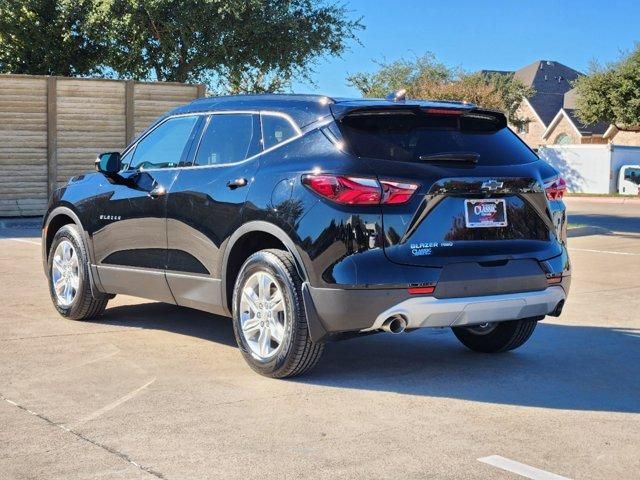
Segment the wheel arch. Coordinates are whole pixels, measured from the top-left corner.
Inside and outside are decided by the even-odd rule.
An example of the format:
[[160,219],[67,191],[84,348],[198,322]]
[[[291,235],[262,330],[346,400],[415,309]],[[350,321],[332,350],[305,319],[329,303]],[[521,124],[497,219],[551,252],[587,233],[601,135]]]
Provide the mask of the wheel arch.
[[[231,304],[233,287],[241,266],[252,253],[267,248],[278,248],[288,251],[293,256],[296,268],[303,281],[302,288],[302,293],[304,305],[310,336],[315,343],[322,343],[328,340],[328,334],[318,315],[309,291],[309,276],[301,255],[294,242],[285,230],[271,223],[263,221],[252,221],[244,224],[234,232],[227,242],[222,258],[220,276],[222,283],[221,291],[223,308],[228,310],[228,314],[232,316],[232,308]],[[245,249],[243,240],[252,238],[265,241],[263,243],[253,244],[253,248]]]
[[248,257],[257,251],[269,248],[277,248],[288,251],[294,257],[296,269],[304,282],[309,279],[302,259],[299,252],[290,236],[281,228],[271,223],[263,221],[251,221],[244,224],[234,232],[228,240],[222,258],[220,276],[222,280],[222,305],[231,313],[231,304],[233,287],[241,266]]
[[77,213],[68,206],[58,206],[50,211],[45,218],[43,225],[42,236],[42,250],[43,268],[46,276],[48,273],[48,261],[49,251],[55,235],[58,230],[66,225],[74,224],[78,228],[88,255],[88,270],[91,280],[91,291],[95,298],[104,293],[101,289],[98,276],[92,267],[93,253],[92,245],[89,239],[86,231]]
[[58,230],[65,225],[74,224],[80,229],[87,246],[85,231],[78,216],[71,208],[64,206],[60,206],[51,210],[47,215],[43,224],[42,237],[43,260],[46,265],[50,248],[54,237]]

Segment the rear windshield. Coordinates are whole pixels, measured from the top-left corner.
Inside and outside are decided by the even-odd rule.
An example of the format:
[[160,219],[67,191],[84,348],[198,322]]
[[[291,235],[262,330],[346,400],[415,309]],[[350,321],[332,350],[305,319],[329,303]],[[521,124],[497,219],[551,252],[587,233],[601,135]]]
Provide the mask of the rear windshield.
[[406,111],[405,112],[387,113],[380,112],[352,114],[343,118],[339,123],[346,141],[355,154],[361,157],[428,163],[435,160],[429,156],[453,156],[457,153],[472,157],[479,165],[507,165],[528,163],[538,160],[537,156],[508,128],[499,126],[488,117],[465,115],[436,115]]

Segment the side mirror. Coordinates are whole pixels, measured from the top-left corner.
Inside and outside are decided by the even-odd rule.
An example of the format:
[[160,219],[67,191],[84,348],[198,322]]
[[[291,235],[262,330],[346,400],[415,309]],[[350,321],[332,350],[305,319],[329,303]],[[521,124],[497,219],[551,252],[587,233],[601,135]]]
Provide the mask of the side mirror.
[[121,169],[121,156],[119,152],[109,152],[98,155],[95,162],[95,167],[97,171],[106,175],[111,176],[117,174]]

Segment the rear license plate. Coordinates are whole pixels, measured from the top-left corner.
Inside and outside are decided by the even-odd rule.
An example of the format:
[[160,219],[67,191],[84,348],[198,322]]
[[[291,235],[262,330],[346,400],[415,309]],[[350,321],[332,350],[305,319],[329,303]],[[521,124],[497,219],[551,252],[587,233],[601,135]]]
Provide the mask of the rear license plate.
[[504,199],[467,199],[465,202],[465,223],[467,228],[472,228],[503,227],[507,226],[506,203]]

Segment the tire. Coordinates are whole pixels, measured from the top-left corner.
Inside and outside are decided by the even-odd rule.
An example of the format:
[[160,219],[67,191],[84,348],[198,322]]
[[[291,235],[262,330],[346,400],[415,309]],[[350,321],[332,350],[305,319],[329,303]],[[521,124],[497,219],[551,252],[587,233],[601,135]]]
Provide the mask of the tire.
[[[102,294],[96,299],[92,294],[92,281],[88,268],[89,261],[85,246],[77,226],[70,224],[62,227],[55,233],[49,253],[47,274],[50,294],[55,308],[62,316],[74,320],[88,320],[100,316],[105,310],[109,297]],[[70,269],[71,272],[75,272],[76,282],[69,282],[77,287],[72,289],[72,293],[67,296],[71,301],[64,301],[56,291],[53,278],[59,278],[58,274],[59,270],[54,270],[54,262],[63,258],[58,253],[65,250],[67,246],[71,252],[70,259],[76,256],[76,261]]]
[[513,350],[523,345],[531,336],[537,324],[538,318],[534,319],[525,319],[502,322],[485,327],[481,326],[475,327],[452,327],[453,332],[460,342],[473,351],[485,353],[498,353]]
[[[235,283],[233,294],[233,327],[238,346],[245,360],[253,370],[262,375],[273,378],[283,378],[301,375],[312,369],[318,363],[325,345],[313,343],[310,338],[301,289],[302,281],[296,269],[293,257],[289,252],[273,249],[260,251],[250,256],[242,266]],[[277,305],[268,311],[267,306]],[[252,292],[251,297],[247,296],[246,292]],[[269,285],[261,291],[262,285]],[[263,296],[262,291],[269,292]]]

